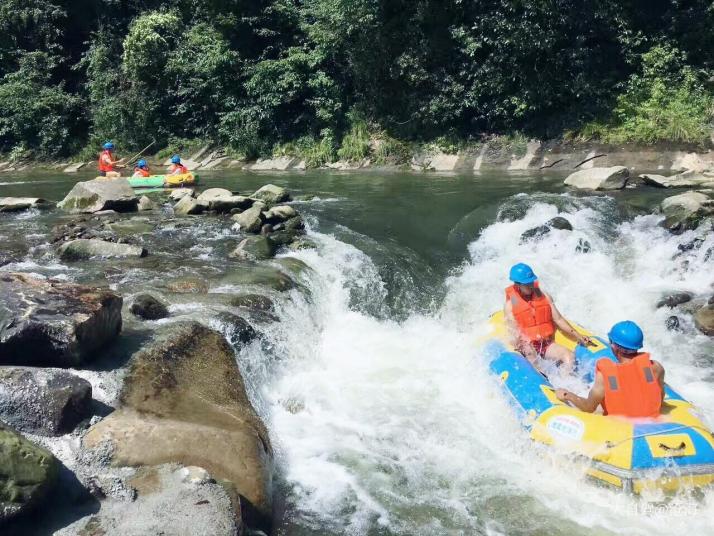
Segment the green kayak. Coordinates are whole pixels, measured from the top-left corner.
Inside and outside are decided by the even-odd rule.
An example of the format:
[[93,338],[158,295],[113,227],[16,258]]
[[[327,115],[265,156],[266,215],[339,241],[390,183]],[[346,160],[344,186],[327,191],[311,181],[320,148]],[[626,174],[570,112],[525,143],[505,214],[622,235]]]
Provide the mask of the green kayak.
[[167,188],[184,186],[196,184],[198,181],[198,176],[191,173],[185,173],[187,174],[173,175],[154,175],[147,177],[130,177],[127,179],[131,187],[136,188]]

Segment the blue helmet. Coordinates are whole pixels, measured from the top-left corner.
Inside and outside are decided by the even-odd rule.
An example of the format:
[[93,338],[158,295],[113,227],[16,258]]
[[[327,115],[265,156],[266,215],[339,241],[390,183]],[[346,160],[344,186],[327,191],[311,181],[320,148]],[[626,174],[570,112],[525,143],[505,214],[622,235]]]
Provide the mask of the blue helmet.
[[518,263],[511,267],[509,277],[514,283],[527,285],[535,282],[537,278],[531,267],[526,264],[522,263]]
[[644,336],[642,331],[638,325],[632,321],[620,321],[613,326],[608,334],[610,342],[626,349],[635,351],[642,348]]
[[108,150],[113,150],[115,147],[113,143],[111,142],[107,142],[103,144],[103,149]]
[[177,154],[171,157],[171,163],[175,164],[179,164],[181,163],[181,159],[179,155]]
[[142,159],[140,159],[137,163],[137,167],[142,168],[144,168],[148,167],[146,160]]

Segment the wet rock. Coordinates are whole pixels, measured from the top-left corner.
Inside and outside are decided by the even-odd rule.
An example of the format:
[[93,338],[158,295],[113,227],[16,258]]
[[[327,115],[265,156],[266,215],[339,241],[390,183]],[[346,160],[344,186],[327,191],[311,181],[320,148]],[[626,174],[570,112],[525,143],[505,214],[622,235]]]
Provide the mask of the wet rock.
[[258,189],[250,198],[257,199],[263,201],[267,204],[272,205],[288,201],[290,200],[290,195],[286,189],[272,184],[268,184]]
[[149,211],[155,209],[155,205],[152,200],[148,197],[144,195],[139,199],[138,204],[138,211]]
[[662,201],[661,206],[662,213],[665,215],[663,226],[673,233],[678,234],[688,230],[696,229],[703,217],[711,212],[711,201],[708,196],[698,192],[686,192],[686,193],[673,196],[667,198]]
[[250,343],[257,338],[258,334],[249,322],[244,318],[235,314],[227,312],[223,312],[218,315],[218,320],[222,323],[227,326],[227,336],[230,343],[235,347]]
[[250,260],[264,260],[274,257],[277,247],[270,237],[259,235],[257,236],[250,236],[242,240],[230,255],[232,258],[236,258]]
[[229,197],[227,198],[233,197],[233,193],[229,190],[222,188],[209,188],[201,193],[197,198],[197,201],[201,202],[207,205],[212,201],[217,199]]
[[59,472],[59,464],[55,457],[48,451],[35,445],[26,439],[9,426],[0,422],[0,480],[0,523],[18,515],[23,514],[39,505],[55,483]]
[[123,178],[108,179],[100,178],[89,181],[78,182],[67,195],[57,206],[72,213],[92,213],[100,211],[111,210],[118,212],[132,212],[137,210],[138,200],[127,180]]
[[14,427],[17,431],[49,436],[56,436],[71,432],[79,422],[89,415],[92,392],[91,384],[86,380],[61,369],[56,369],[21,367],[1,367],[0,372],[0,420]]
[[312,269],[308,264],[301,260],[293,257],[283,257],[274,261],[281,266],[284,270],[295,277],[301,277],[305,272],[312,271]]
[[241,497],[246,523],[260,527],[271,524],[272,451],[266,428],[250,403],[232,350],[221,334],[194,322],[174,324],[159,333],[153,342],[133,356],[120,397],[120,408],[90,429],[83,439],[85,447],[92,449],[109,444],[113,464],[120,466],[148,466],[170,463],[203,467],[215,478],[234,488]]
[[680,332],[682,331],[680,320],[676,315],[672,315],[667,318],[665,322],[665,326],[669,331]]
[[591,246],[590,242],[579,237],[578,242],[578,243],[575,250],[577,253],[589,253],[591,250]]
[[156,320],[165,318],[169,316],[169,312],[167,306],[155,297],[149,294],[141,294],[135,297],[130,309],[130,312],[137,317],[147,320]]
[[600,168],[595,167],[576,171],[567,177],[564,184],[580,189],[601,190],[615,190],[624,188],[630,175],[628,168],[623,166],[612,166],[614,167]]
[[179,188],[173,189],[169,195],[169,199],[172,201],[178,201],[187,196],[192,197],[194,196],[194,189],[181,187]]
[[292,218],[291,218],[284,222],[283,227],[285,230],[292,231],[298,231],[302,232],[305,228],[305,223],[301,216],[297,216]]
[[[174,463],[159,466],[141,467],[129,482],[137,492],[132,500],[106,500],[102,502],[101,509],[92,515],[84,517],[53,534],[57,536],[103,536],[120,535],[124,536],[175,535],[236,536],[244,534],[240,511],[240,501],[233,492],[214,480],[205,470],[199,467],[191,467],[186,475],[185,469]],[[203,480],[198,477],[203,474],[207,475]]]
[[170,292],[185,294],[204,294],[208,292],[209,286],[206,280],[204,279],[193,277],[183,277],[167,282],[166,287]]
[[260,203],[255,203],[252,207],[239,214],[232,216],[232,220],[235,222],[235,226],[239,230],[251,233],[256,233],[260,231],[263,223],[262,214],[262,209],[265,207]]
[[275,170],[284,171],[294,166],[298,163],[298,159],[290,156],[283,156],[269,159],[260,159],[248,167],[254,171],[266,171]]
[[274,311],[275,306],[273,300],[266,296],[258,294],[240,294],[230,299],[230,304],[236,307],[243,307],[254,310],[267,312]]
[[274,231],[269,235],[272,242],[276,248],[278,247],[287,246],[294,242],[297,237],[297,233],[294,231],[281,230],[283,231]]
[[679,244],[677,247],[678,251],[683,253],[686,252],[700,249],[704,242],[704,238],[696,238],[684,244]]
[[703,333],[710,336],[714,336],[714,305],[710,304],[707,304],[696,312],[694,316],[694,321],[697,328]]
[[549,233],[552,230],[546,225],[542,225],[537,227],[529,229],[522,233],[520,239],[521,243],[541,237]]
[[272,225],[268,224],[265,224],[261,226],[260,234],[264,236],[269,236],[274,230]]
[[122,298],[112,291],[63,282],[39,279],[21,273],[5,273],[0,276],[0,365],[15,365],[77,367],[96,355],[96,351],[119,335],[122,324],[121,314]]
[[186,195],[179,200],[173,207],[174,213],[177,216],[197,215],[202,213],[207,209],[207,205],[195,199],[190,196]]
[[0,197],[0,213],[5,212],[17,212],[26,210],[32,208],[44,209],[51,208],[53,204],[41,198],[28,198],[6,197]]
[[572,224],[565,217],[557,216],[546,222],[547,226],[554,229],[572,231],[573,229]]
[[254,201],[250,198],[234,195],[236,196],[225,197],[221,197],[214,199],[209,202],[209,209],[219,213],[228,213],[233,211],[237,211],[234,213],[239,213],[249,208],[253,205]]
[[308,238],[303,237],[297,239],[288,246],[290,250],[297,251],[308,249],[316,249],[317,245],[314,241]]
[[134,236],[153,232],[154,226],[148,218],[132,218],[130,219],[109,223],[106,227],[114,233],[124,236]]
[[285,291],[290,290],[296,287],[295,282],[286,274],[282,271],[276,268],[264,265],[246,265],[225,274],[220,280],[220,285],[251,286],[264,286],[277,291]]
[[61,259],[68,261],[86,260],[93,257],[112,258],[138,258],[145,257],[148,253],[146,249],[140,246],[128,244],[123,244],[94,239],[76,239],[63,244],[58,248],[57,252]]
[[673,308],[677,306],[688,302],[692,300],[693,296],[690,292],[674,292],[666,294],[657,302],[656,307],[658,308],[665,307]]
[[682,174],[667,177],[662,175],[652,174],[641,174],[640,177],[642,179],[643,183],[648,185],[663,188],[674,188],[695,187],[701,183],[701,181],[691,178],[686,175]]
[[286,221],[297,216],[296,210],[292,207],[288,205],[279,205],[273,207],[267,211],[263,213],[264,220],[269,223],[273,224]]

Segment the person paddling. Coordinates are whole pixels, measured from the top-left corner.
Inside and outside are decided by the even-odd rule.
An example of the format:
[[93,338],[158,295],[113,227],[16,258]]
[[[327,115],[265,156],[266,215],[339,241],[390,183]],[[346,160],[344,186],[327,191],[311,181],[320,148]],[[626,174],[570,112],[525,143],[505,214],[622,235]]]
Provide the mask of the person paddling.
[[592,345],[591,339],[578,333],[569,322],[565,320],[555,306],[552,299],[541,290],[536,276],[531,267],[523,263],[518,263],[510,269],[509,278],[514,284],[506,288],[505,317],[515,348],[527,358],[534,365],[539,357],[563,364],[569,372],[574,366],[574,353],[565,347],[554,342],[556,328],[583,346]]
[[178,154],[171,157],[171,164],[168,169],[170,175],[176,175],[189,173],[188,168],[181,163],[181,159]]
[[115,147],[112,142],[107,142],[103,144],[103,149],[99,156],[98,164],[98,168],[100,176],[110,178],[119,177],[120,173],[116,171],[116,167],[120,167],[119,160],[115,160],[113,152]]
[[150,177],[150,172],[148,164],[145,159],[140,159],[137,163],[136,167],[134,169],[133,177],[137,178],[142,177]]
[[612,350],[617,359],[617,363],[607,358],[601,358],[596,363],[596,378],[587,398],[581,397],[565,389],[556,389],[556,397],[561,401],[571,403],[581,411],[592,413],[601,405],[605,415],[616,415],[633,418],[659,417],[665,393],[664,377],[665,373],[664,367],[658,362],[651,359],[649,353],[639,351],[643,345],[643,333],[637,324],[631,321],[622,321],[614,325],[608,335]]

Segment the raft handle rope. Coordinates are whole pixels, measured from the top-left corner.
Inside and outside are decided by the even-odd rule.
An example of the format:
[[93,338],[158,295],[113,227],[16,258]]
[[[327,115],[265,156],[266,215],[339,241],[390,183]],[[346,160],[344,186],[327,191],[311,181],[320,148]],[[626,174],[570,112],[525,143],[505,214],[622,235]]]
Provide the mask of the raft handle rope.
[[[687,429],[695,429],[706,434],[710,434],[714,438],[714,434],[705,428],[697,425],[682,425],[677,427],[665,430],[634,435],[614,443],[609,441],[605,442],[606,448],[611,449],[616,447],[625,442],[641,438],[651,437]],[[683,450],[686,446],[683,441],[679,448],[668,447],[663,444],[658,445],[665,450],[670,450],[674,451]]]

